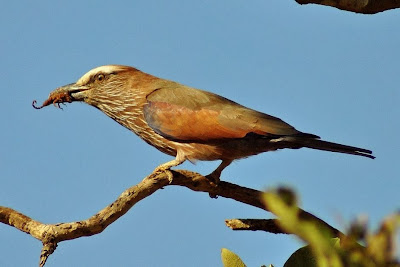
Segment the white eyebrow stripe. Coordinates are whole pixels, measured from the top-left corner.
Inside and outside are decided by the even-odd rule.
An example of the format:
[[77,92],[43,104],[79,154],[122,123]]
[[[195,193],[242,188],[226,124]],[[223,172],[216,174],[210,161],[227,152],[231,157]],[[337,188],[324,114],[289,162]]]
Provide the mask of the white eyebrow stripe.
[[117,65],[107,65],[103,66],[97,67],[89,71],[80,78],[76,83],[76,84],[83,85],[88,83],[93,76],[99,73],[109,74],[118,71],[122,70],[126,67],[125,66]]

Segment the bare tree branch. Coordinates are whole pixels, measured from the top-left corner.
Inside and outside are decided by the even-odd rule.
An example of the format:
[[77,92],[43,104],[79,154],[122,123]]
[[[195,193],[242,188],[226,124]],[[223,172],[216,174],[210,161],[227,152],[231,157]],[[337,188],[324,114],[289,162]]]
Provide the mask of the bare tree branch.
[[[184,170],[174,171],[174,178],[172,184],[184,186],[195,191],[209,192],[210,194],[227,198],[230,198],[243,203],[268,211],[267,207],[263,204],[262,197],[263,192],[222,181],[216,186],[211,183],[203,176],[197,173]],[[330,232],[331,236],[338,236],[342,234],[339,230],[333,227],[317,217],[299,208],[299,219],[311,220],[325,226]],[[286,233],[283,230],[282,233]]]
[[[45,224],[35,220],[10,208],[0,206],[0,222],[14,227],[24,232],[29,234],[43,243],[39,266],[44,266],[48,257],[53,253],[56,248],[58,243],[64,241],[86,236],[94,235],[102,232],[105,228],[127,212],[132,207],[138,202],[154,193],[159,189],[169,185],[175,185],[184,186],[194,191],[207,192],[212,195],[228,198],[256,207],[267,210],[261,200],[262,192],[252,189],[221,181],[217,186],[201,175],[197,173],[184,170],[173,171],[173,180],[170,184],[167,173],[157,173],[149,175],[138,184],[126,190],[112,203],[88,219],[76,222],[52,224]],[[300,216],[304,219],[314,220],[322,224],[330,230],[333,236],[338,236],[341,232],[325,222],[306,211],[300,210]],[[276,225],[275,232],[285,233]]]
[[335,7],[339,9],[353,12],[357,13],[368,14],[373,14],[400,7],[400,0],[296,0],[297,3],[302,4],[316,4],[330,6]]
[[279,227],[278,220],[276,219],[228,219],[230,220],[225,220],[225,224],[230,228],[233,230],[240,230],[261,231],[265,231],[270,233],[279,234],[285,234],[285,232]]

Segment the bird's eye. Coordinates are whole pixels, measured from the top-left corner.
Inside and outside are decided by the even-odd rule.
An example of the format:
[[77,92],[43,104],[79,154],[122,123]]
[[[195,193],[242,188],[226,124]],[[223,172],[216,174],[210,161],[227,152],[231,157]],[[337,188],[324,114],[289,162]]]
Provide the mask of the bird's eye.
[[96,78],[97,81],[103,81],[105,78],[104,74],[98,74]]

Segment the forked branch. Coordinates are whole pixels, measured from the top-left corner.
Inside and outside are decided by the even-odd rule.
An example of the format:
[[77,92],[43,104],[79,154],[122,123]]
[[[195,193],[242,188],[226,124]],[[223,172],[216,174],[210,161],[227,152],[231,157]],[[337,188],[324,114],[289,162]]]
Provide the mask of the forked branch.
[[[261,199],[263,192],[252,189],[221,181],[218,186],[212,183],[205,177],[197,173],[184,170],[173,171],[173,182],[170,184],[166,173],[158,173],[149,175],[138,184],[127,189],[112,203],[88,219],[76,222],[52,224],[45,224],[35,220],[10,208],[0,206],[0,222],[14,227],[34,237],[43,243],[39,266],[44,266],[48,257],[53,253],[59,242],[97,234],[102,232],[106,227],[123,215],[139,201],[151,195],[159,189],[169,185],[177,185],[186,187],[194,191],[206,192],[212,195],[228,198],[256,207],[267,210]],[[328,228],[333,236],[338,236],[340,232],[325,222],[306,211],[300,210],[300,217],[316,221]],[[275,226],[278,232],[284,233],[284,231],[280,230],[278,225]]]

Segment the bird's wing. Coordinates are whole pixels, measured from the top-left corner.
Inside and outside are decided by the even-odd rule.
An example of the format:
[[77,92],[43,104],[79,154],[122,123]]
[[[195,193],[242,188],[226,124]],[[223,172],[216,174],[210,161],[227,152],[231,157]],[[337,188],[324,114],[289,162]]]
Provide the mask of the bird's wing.
[[268,136],[282,136],[303,134],[290,125],[275,117],[249,109],[225,98],[212,93],[192,88],[178,84],[173,87],[157,89],[147,96],[147,102],[144,108],[144,116],[147,123],[154,131],[168,139],[187,141],[201,141],[205,142],[219,139],[242,138],[251,133]]

